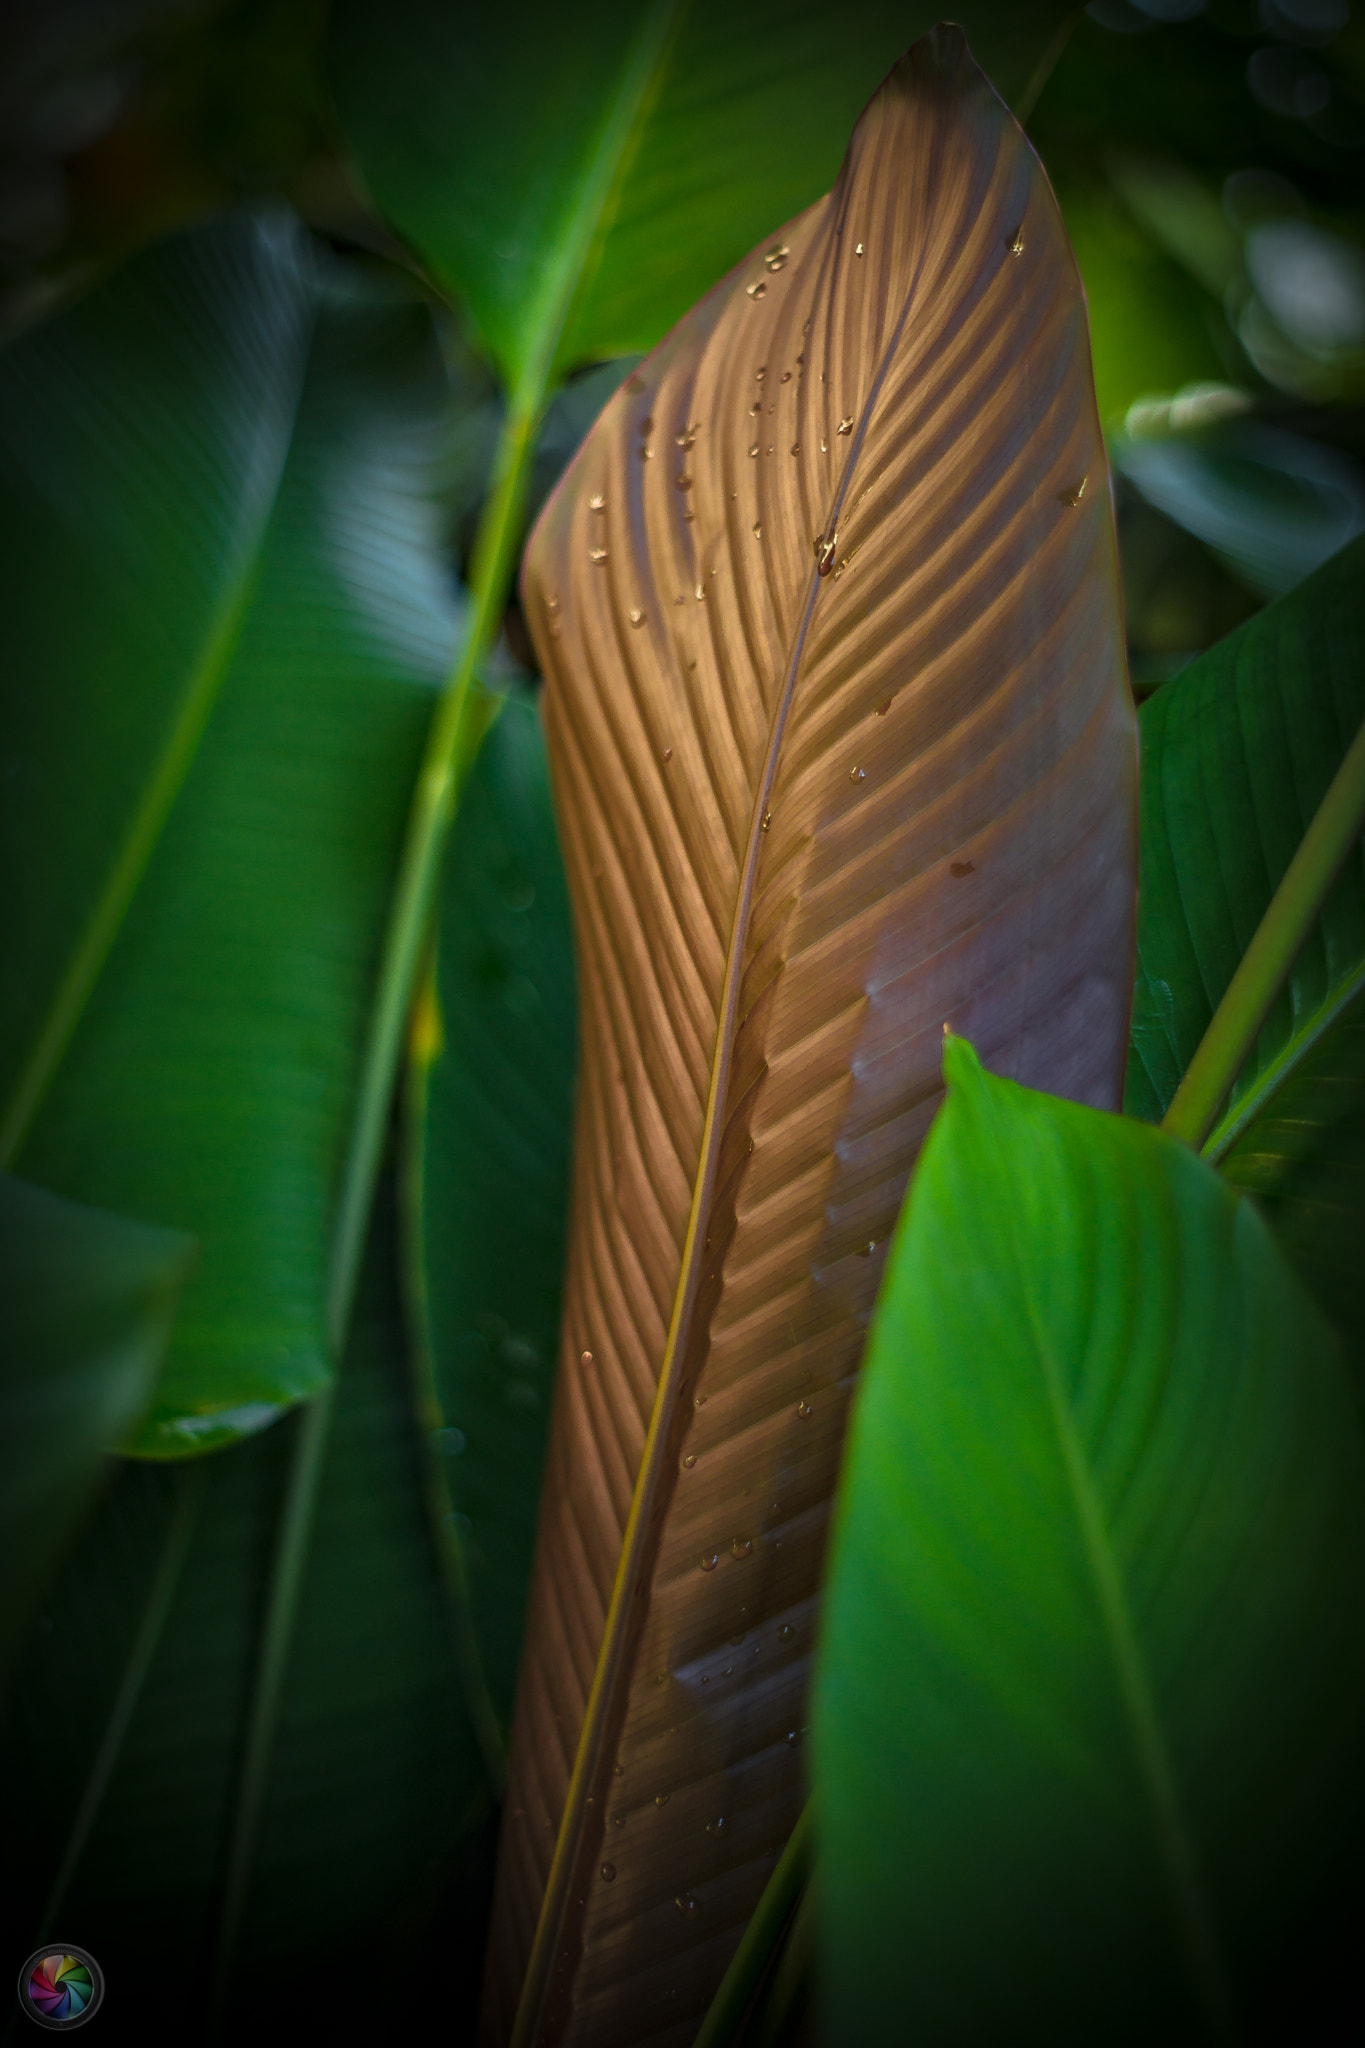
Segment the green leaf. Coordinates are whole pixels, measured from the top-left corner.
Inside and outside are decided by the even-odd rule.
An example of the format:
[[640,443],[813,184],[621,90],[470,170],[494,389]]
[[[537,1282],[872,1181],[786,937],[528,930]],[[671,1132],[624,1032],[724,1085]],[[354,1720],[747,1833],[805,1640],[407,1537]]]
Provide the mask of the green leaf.
[[551,805],[540,719],[535,705],[512,699],[488,735],[465,789],[443,869],[435,1003],[419,1052],[409,1136],[409,1260],[434,1379],[435,1413],[462,1548],[475,1638],[496,1713],[504,1726],[510,1718],[557,1351],[567,1205],[569,1144],[576,1040],[574,960],[568,900]]
[[1365,1655],[1357,1620],[1365,1590],[1365,1444],[1334,1340],[1248,1204],[1177,1140],[986,1075],[964,1041],[947,1045],[948,1101],[926,1145],[892,1251],[851,1430],[833,1541],[814,1723],[814,1765],[827,2041],[1066,2042],[1231,2039],[1285,1974],[1304,2007],[1303,1940],[1359,1834]]
[[0,357],[0,525],[7,575],[6,811],[0,877],[7,916],[3,1059],[11,1148],[26,1175],[67,1196],[194,1230],[202,1248],[153,1410],[130,1447],[152,1457],[207,1450],[261,1426],[329,1377],[323,1306],[336,1176],[353,1115],[361,1028],[407,790],[454,635],[454,607],[434,543],[433,467],[449,397],[427,309],[327,262],[291,226],[238,220],[181,237],[142,256],[67,314],[26,334]]
[[[1162,1116],[1310,821],[1365,716],[1365,539],[1357,539],[1294,592],[1255,617],[1153,696],[1141,711],[1141,859],[1137,982],[1125,1105],[1131,1114],[1156,1122]],[[1365,977],[1365,853],[1356,852],[1339,878],[1205,1150],[1218,1159],[1351,1000]]]
[[[553,381],[554,367],[648,349],[734,262],[833,184],[853,122],[896,58],[938,18],[934,8],[857,0],[834,13],[810,0],[767,0],[739,9],[720,0],[609,0],[589,8],[453,9],[440,0],[398,0],[379,11],[366,0],[341,0],[330,20],[331,73],[343,124],[374,199],[451,295],[464,301],[509,387]],[[975,54],[1007,97],[1022,91],[1070,8],[1058,0],[977,0],[963,15]]]
[[109,1453],[140,1420],[151,1400],[194,1247],[190,1238],[73,1204],[0,1174],[0,1557],[0,1680],[49,1571],[99,1483]]
[[[274,2038],[290,2016],[305,2040],[370,2026],[379,2040],[392,2013],[394,1954],[437,1939],[458,2013],[477,1981],[491,1868],[487,1786],[460,1699],[444,1597],[420,1501],[419,1451],[408,1394],[390,1197],[379,1204],[350,1345],[338,1376],[330,1447],[281,1714],[225,2039]],[[168,2044],[201,2036],[184,2015],[203,2011],[205,1943],[216,1909],[267,1573],[296,1420],[184,1472],[127,1461],[65,1565],[28,1646],[3,1737],[11,1826],[26,1848],[9,1870],[11,1926],[19,1946],[54,1932],[39,1916],[176,1516],[177,1482],[198,1479],[202,1497],[182,1575],[149,1675],[57,1924],[79,1928],[113,1983],[134,1986],[146,1965],[148,1929],[156,1931],[158,1994],[137,2017],[138,2040]]]

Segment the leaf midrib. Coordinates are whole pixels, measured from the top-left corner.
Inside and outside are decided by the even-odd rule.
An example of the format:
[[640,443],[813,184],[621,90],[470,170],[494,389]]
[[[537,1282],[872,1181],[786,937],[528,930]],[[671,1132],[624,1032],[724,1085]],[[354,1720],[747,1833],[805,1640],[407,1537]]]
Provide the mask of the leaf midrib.
[[[1235,2036],[1219,1947],[1153,1688],[1091,1468],[1074,1423],[1054,1345],[1030,1280],[1030,1263],[1021,1239],[1021,1221],[1012,1192],[1007,1191],[1006,1208],[1010,1249],[1078,1531],[1100,1613],[1112,1667],[1152,1819],[1160,1855],[1211,2039],[1229,2043]],[[992,1157],[1006,1158],[1009,1142],[991,1108],[982,1103],[993,1130]]]
[[[717,1174],[740,985],[765,816],[777,771],[783,738],[820,582],[812,559],[803,603],[772,717],[764,765],[756,789],[730,935],[694,1191],[656,1393],[569,1786],[514,2027],[511,2048],[527,2048],[538,2032],[567,1909],[592,1787],[601,1767],[603,1750],[625,1667],[634,1607],[631,1590],[648,1584],[650,1553],[658,1533],[654,1509],[664,1472],[668,1421],[675,1404],[705,1250],[705,1225]],[[924,256],[920,258],[869,388],[823,530],[836,531],[871,419],[918,292]]]
[[178,711],[64,971],[0,1122],[0,1171],[10,1170],[29,1134],[94,991],[197,754],[221,688],[239,646],[258,583],[297,430],[317,317],[316,299],[309,295],[306,335],[299,348],[287,430],[280,433],[275,474],[269,490],[260,492],[256,531],[241,553],[210,617],[198,654],[187,673]]

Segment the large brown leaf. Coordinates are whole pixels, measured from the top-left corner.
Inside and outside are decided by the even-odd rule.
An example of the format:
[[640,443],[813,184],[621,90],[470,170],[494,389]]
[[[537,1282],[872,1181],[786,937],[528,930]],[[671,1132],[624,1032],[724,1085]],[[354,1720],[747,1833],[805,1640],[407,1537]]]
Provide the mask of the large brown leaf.
[[940,1092],[941,1030],[949,1018],[993,1070],[1095,1105],[1118,1106],[1132,974],[1135,741],[1124,671],[1113,527],[1078,277],[1041,167],[953,29],[938,29],[902,59],[861,119],[836,191],[766,243],[685,318],[612,401],[543,515],[527,555],[524,600],[547,682],[546,719],[581,960],[582,1050],[566,1323],[512,1756],[485,2016],[487,2040],[516,2039],[637,2048],[689,2042],[800,1805],[805,1694],[826,1528],[848,1405],[889,1231]]

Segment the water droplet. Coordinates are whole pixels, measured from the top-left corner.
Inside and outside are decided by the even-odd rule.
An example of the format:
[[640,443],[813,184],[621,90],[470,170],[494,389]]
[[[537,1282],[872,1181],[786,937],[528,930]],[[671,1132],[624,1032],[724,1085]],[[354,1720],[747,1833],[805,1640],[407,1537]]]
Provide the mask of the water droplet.
[[854,766],[850,771],[850,780],[856,783],[865,779],[865,771],[859,766]]
[[713,1836],[721,1836],[726,1830],[727,1823],[724,1816],[718,1816],[706,1823],[706,1832]]
[[832,533],[827,538],[822,534],[815,536],[814,551],[818,575],[823,577],[828,574],[834,563],[837,546],[837,533]]
[[769,810],[764,813],[760,823],[760,830],[766,833],[770,828],[772,820],[772,812]]
[[602,513],[606,507],[606,499],[604,494],[596,493],[589,500],[590,510],[595,513]]
[[757,458],[760,453],[760,448],[759,444],[752,444],[748,451],[750,458]]
[[675,1899],[675,1904],[680,1913],[686,1918],[695,1918],[700,1910],[698,1902],[695,1897],[689,1894],[680,1894]]
[[624,1775],[624,1768],[618,1761],[613,1767],[613,1776],[620,1777]]
[[753,534],[756,539],[761,539],[762,535],[762,527],[760,523],[755,523],[752,530]]
[[580,1364],[583,1369],[591,1368],[593,1362],[593,1355],[590,1350],[584,1350],[581,1355]]
[[700,1684],[704,1686],[709,1683],[709,1678],[707,1675],[703,1674],[700,1679]]
[[1014,233],[1009,242],[1010,253],[1017,257],[1023,253],[1024,247],[1023,229],[1021,224]]
[[708,1396],[704,1394],[698,1394],[694,1399],[694,1409],[699,1410],[706,1405]]
[[757,382],[763,383],[766,373],[766,365],[760,365],[755,372]]
[[798,457],[801,452],[801,447],[799,442],[793,444],[791,448],[791,453],[793,457]]
[[647,461],[652,459],[653,449],[646,445],[642,445],[638,451],[641,461]]
[[798,1745],[801,1739],[801,1730],[797,1729],[793,1729],[787,1732],[786,1740],[788,1745],[793,1747]]
[[632,608],[629,612],[629,620],[632,627],[638,628],[644,621],[645,615],[643,611],[637,608]]
[[890,696],[876,707],[876,716],[885,716],[891,707],[893,699]]
[[[746,1537],[737,1536],[732,1539],[731,1548],[731,1553],[738,1561],[751,1556],[753,1549],[752,1540]],[[743,1640],[741,1636],[738,1640]]]
[[791,1624],[785,1623],[779,1628],[778,1635],[780,1641],[791,1641],[794,1637],[795,1631]]
[[759,280],[746,286],[746,293],[753,300],[759,300],[766,295],[766,284],[763,280]]
[[766,254],[765,261],[767,269],[771,272],[776,273],[784,267],[789,255],[789,251],[786,245],[777,244]]
[[870,1257],[876,1248],[876,1240],[871,1240],[864,1246],[859,1249],[859,1256],[865,1257]]
[[804,353],[800,353],[796,358],[796,362],[798,366],[804,366]]
[[683,1456],[681,1462],[684,1469],[691,1469],[695,1467],[697,1461],[695,1453],[688,1453]]
[[696,600],[700,601],[704,600],[705,594],[704,586],[698,582],[694,589],[694,596]]
[[691,507],[685,506],[683,510],[683,518],[686,523],[692,523],[696,518],[695,512]]
[[604,1861],[600,1867],[601,1878],[608,1883],[614,1881],[616,1874],[616,1867],[609,1861]]
[[733,1667],[725,1667],[720,1675],[724,1678],[727,1678],[733,1674]]
[[589,558],[595,564],[600,565],[606,562],[608,558],[608,554],[606,548],[595,548],[589,550]]
[[671,760],[673,751],[671,746],[664,749],[662,757],[665,762]]
[[784,371],[781,376],[780,382],[785,384],[786,382],[791,381],[791,371]]
[[1059,502],[1072,507],[1079,505],[1084,494],[1088,481],[1088,473],[1080,481],[1075,487],[1059,491],[1056,495]]
[[846,416],[840,422],[837,428],[837,435],[844,436],[850,433],[854,424],[852,416]]
[[699,1563],[702,1570],[708,1572],[714,1569],[718,1562],[718,1553],[710,1552],[702,1555]]
[[755,417],[760,416],[762,409],[761,401],[756,401],[749,409],[749,417]]
[[654,1803],[657,1807],[661,1808],[667,1805],[670,1795],[666,1792],[660,1792],[655,1795]]
[[804,1419],[809,1417],[813,1411],[811,1403],[807,1399],[802,1399],[797,1408],[796,1412],[798,1417]]
[[822,437],[820,444],[821,452],[826,454],[828,451],[828,445],[826,440]]
[[676,488],[680,491],[687,491],[691,489],[693,484],[693,477],[688,472],[680,472],[675,479]]
[[755,1149],[755,1141],[751,1136],[747,1143],[747,1154],[752,1155]]

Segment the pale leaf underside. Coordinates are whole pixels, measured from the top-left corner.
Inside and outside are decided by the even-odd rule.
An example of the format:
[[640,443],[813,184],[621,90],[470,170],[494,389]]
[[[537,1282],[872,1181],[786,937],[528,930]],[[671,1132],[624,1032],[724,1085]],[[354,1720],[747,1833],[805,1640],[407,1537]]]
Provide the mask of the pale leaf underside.
[[[1113,527],[1078,278],[1044,174],[954,30],[938,30],[902,59],[859,123],[836,191],[762,246],[688,315],[612,401],[542,517],[527,558],[524,600],[545,676],[548,738],[576,922],[583,1015],[573,1205],[560,1371],[516,1721],[484,2022],[488,2042],[507,2040],[525,1982],[518,2039],[659,2048],[689,2042],[800,1807],[806,1690],[826,1529],[848,1405],[891,1226],[940,1092],[942,1028],[949,1019],[993,1070],[1097,1106],[1117,1107],[1131,989],[1136,755],[1123,659]],[[827,574],[817,574],[816,536],[834,533]]]

